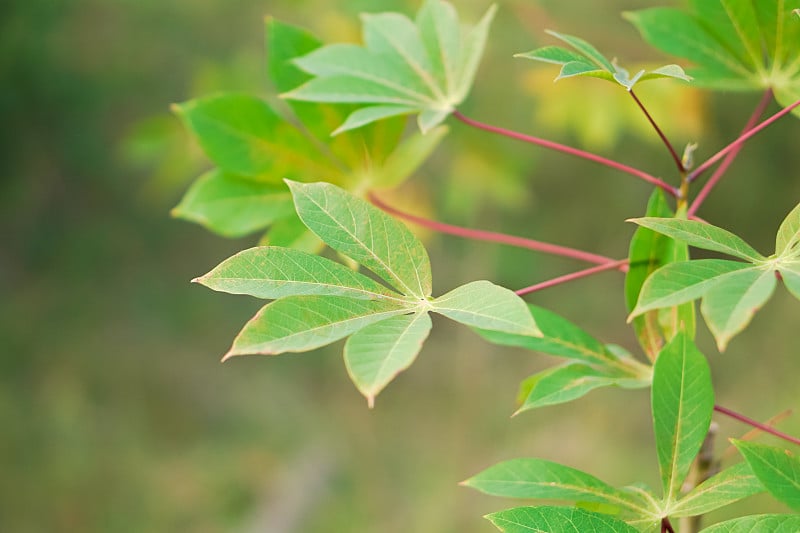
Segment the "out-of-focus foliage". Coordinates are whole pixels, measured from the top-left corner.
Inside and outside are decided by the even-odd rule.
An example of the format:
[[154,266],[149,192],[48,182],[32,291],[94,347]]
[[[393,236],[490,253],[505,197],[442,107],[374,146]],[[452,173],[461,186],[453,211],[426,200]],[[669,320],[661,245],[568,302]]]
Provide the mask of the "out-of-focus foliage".
[[[357,40],[359,11],[399,10],[412,14],[420,5],[414,1],[93,0],[8,0],[0,8],[0,404],[0,530],[16,532],[262,531],[288,524],[282,531],[480,532],[493,530],[474,516],[498,510],[498,502],[456,487],[456,482],[499,459],[533,454],[584,468],[615,484],[648,474],[657,483],[651,457],[638,451],[652,439],[647,410],[631,408],[630,393],[596,392],[603,400],[509,419],[519,379],[550,365],[538,359],[484,347],[473,334],[443,325],[426,342],[431,353],[400,378],[373,413],[349,384],[336,351],[268,362],[255,359],[220,365],[218,358],[241,323],[256,309],[191,286],[188,281],[251,242],[230,242],[167,216],[188,183],[208,165],[168,111],[169,104],[216,91],[266,91],[262,20],[266,13],[313,30],[328,42]],[[506,231],[622,256],[632,229],[621,220],[642,214],[647,188],[599,168],[452,125],[450,146],[438,152],[409,184],[385,198],[453,222]],[[542,94],[519,90],[532,65],[511,57],[523,43],[534,45],[545,27],[588,37],[601,49],[625,51],[626,60],[665,62],[648,51],[618,12],[664,2],[615,0],[585,7],[576,19],[572,2],[501,1],[476,83],[464,106],[474,116],[523,131],[568,138],[577,130],[554,130],[530,118],[554,104]],[[768,249],[781,216],[797,203],[800,156],[780,123],[750,143],[736,167],[701,214],[721,227],[732,228],[759,249]],[[797,361],[775,330],[794,321],[792,297],[777,294],[714,370],[721,400],[729,401],[742,390],[765,391],[758,404],[738,406],[757,418],[767,418],[796,399]],[[440,293],[480,276],[517,288],[578,267],[570,262],[492,246],[427,235]],[[657,116],[678,139],[701,141],[698,158],[733,138],[755,104],[752,98],[722,96],[709,102],[707,126],[682,133],[686,124],[696,124],[698,100],[652,96]],[[624,301],[610,312],[622,280],[586,281],[535,297],[535,304],[554,309],[608,342],[624,341]],[[620,124],[603,151],[667,176],[671,169],[660,147],[639,133],[641,117]],[[626,95],[592,84],[585,99],[605,110]],[[488,2],[458,1],[466,20],[478,20]],[[591,449],[578,444],[575,434],[595,434]],[[759,354],[789,354],[760,365]],[[573,91],[584,84],[577,80],[559,89]],[[588,213],[585,198],[599,199]],[[587,224],[594,215],[610,224]],[[783,429],[798,431],[797,419]]]

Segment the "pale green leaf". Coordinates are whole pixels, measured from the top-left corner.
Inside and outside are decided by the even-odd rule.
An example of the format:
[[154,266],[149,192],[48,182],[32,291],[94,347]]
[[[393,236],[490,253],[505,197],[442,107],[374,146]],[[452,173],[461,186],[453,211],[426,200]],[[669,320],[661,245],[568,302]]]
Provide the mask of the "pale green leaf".
[[430,331],[432,323],[426,311],[413,314],[396,316],[370,325],[353,334],[345,344],[344,359],[349,376],[359,390],[367,399],[370,407],[374,406],[374,400],[377,395],[396,375],[410,366],[414,361]]
[[743,441],[735,440],[734,444],[746,460],[753,472],[771,495],[796,511],[800,511],[800,459],[781,448]]
[[235,294],[245,294],[266,299],[274,299],[296,295],[335,295],[363,299],[383,299],[393,301],[400,305],[404,304],[400,296],[377,282],[341,264],[320,256],[288,248],[265,246],[245,250],[227,259],[207,274],[194,280],[214,290]]
[[547,460],[535,458],[520,458],[501,462],[460,483],[489,495],[509,498],[563,500],[567,501],[605,503],[618,509],[623,508],[629,512],[636,513],[642,511],[637,501],[628,494],[609,485],[597,478],[585,472]]
[[780,256],[791,253],[794,247],[798,246],[798,242],[800,242],[800,204],[798,204],[787,216],[782,222],[778,231],[776,238],[776,246],[775,250],[777,255]]
[[416,17],[416,23],[429,59],[433,67],[432,72],[436,79],[438,86],[442,88],[442,94],[453,94],[456,90],[458,65],[461,51],[461,31],[457,12],[451,3],[439,0],[425,0]]
[[553,312],[528,303],[528,309],[538,327],[542,333],[542,337],[534,337],[527,335],[516,335],[495,331],[481,329],[475,330],[485,339],[496,344],[520,347],[548,354],[603,366],[608,364],[616,359],[601,342],[579,327]]
[[581,54],[592,61],[600,69],[613,73],[615,69],[612,63],[599,52],[595,47],[584,40],[577,37],[548,30],[547,33],[555,37],[571,46]]
[[638,303],[631,313],[632,318],[653,309],[673,306],[694,300],[703,296],[716,285],[735,274],[742,272],[758,273],[763,271],[747,263],[718,259],[703,259],[671,263],[655,271],[645,282],[641,290]]
[[540,506],[542,507],[521,507],[490,514],[486,516],[499,530],[505,533],[639,533],[635,528],[616,518],[606,515],[573,507]]
[[303,184],[295,182],[288,182],[293,195],[297,213],[306,226],[331,247],[373,271],[404,294],[422,299],[431,295],[431,269],[427,252],[420,241],[401,223],[377,208],[337,187],[328,183]]
[[199,223],[210,230],[227,237],[239,237],[264,228],[276,220],[292,214],[293,208],[291,196],[285,186],[267,183],[239,177],[218,170],[214,170],[205,174],[193,183],[180,202],[172,211],[173,216]]
[[477,24],[462,35],[461,52],[458,63],[456,88],[451,99],[454,105],[461,103],[468,95],[474,81],[487,40],[490,26],[497,10],[497,6],[492,4]]
[[694,488],[680,499],[670,510],[670,516],[676,517],[701,515],[731,504],[753,495],[763,492],[764,488],[747,463],[742,462],[727,468],[713,476]]
[[728,231],[703,222],[670,218],[658,218],[647,217],[628,220],[639,225],[688,243],[690,246],[725,253],[752,262],[764,261],[766,258],[760,254],[739,237]]
[[522,383],[520,396],[523,400],[517,414],[531,409],[564,403],[580,398],[596,388],[614,385],[624,377],[609,376],[607,371],[600,370],[590,366],[579,363],[575,364],[567,364],[549,369],[529,377]]
[[647,81],[653,79],[668,78],[677,79],[688,82],[692,81],[692,77],[686,74],[683,68],[678,65],[673,64],[669,64],[648,72],[645,72],[639,79],[639,81]]
[[542,336],[524,301],[512,291],[494,284],[488,281],[475,281],[459,287],[431,301],[432,310],[456,321],[473,327],[522,335]]
[[702,300],[701,307],[701,312],[708,326],[715,338],[720,352],[724,351],[730,339],[744,329],[755,314],[771,296],[777,283],[774,270],[752,269],[744,269],[720,278],[718,283],[709,288]]
[[780,273],[784,284],[787,290],[796,298],[800,300],[800,261],[791,263],[779,268]]
[[331,343],[343,338],[375,322],[400,314],[409,313],[408,309],[384,300],[362,300],[339,296],[290,296],[275,301],[263,307],[245,326],[235,339],[233,345],[222,360],[238,355],[255,354],[271,355],[286,352],[299,352],[311,350]]
[[359,128],[367,124],[390,117],[405,115],[414,112],[414,108],[409,106],[389,105],[384,105],[380,106],[372,106],[359,109],[350,114],[342,124],[330,134],[335,136],[347,131]]
[[344,75],[333,76],[316,77],[296,89],[282,95],[285,99],[313,102],[342,103],[385,104],[395,106],[409,107],[416,110],[423,104],[406,91],[400,91],[379,81]]
[[716,524],[702,530],[701,533],[797,533],[800,529],[800,515],[784,515],[774,514],[768,515],[754,515],[737,518]]
[[704,356],[685,333],[679,333],[661,351],[655,363],[652,390],[652,411],[657,451],[664,495],[668,503],[676,500],[678,493],[691,465],[701,446],[709,428],[714,405],[714,396],[709,367]]
[[576,53],[559,46],[546,46],[528,52],[515,54],[514,57],[537,60],[543,62],[561,65],[573,62],[586,62],[583,55]]

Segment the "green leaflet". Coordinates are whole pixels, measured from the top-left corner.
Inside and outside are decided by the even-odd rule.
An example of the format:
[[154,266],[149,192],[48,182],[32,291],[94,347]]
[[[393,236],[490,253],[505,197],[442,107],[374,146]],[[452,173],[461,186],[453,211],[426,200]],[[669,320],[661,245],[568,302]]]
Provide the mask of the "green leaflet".
[[720,252],[752,262],[762,261],[766,259],[739,237],[723,229],[709,224],[691,220],[685,220],[670,218],[658,218],[647,217],[643,218],[631,219],[629,221],[685,242],[694,247]]
[[339,296],[326,296],[289,296],[266,305],[248,322],[236,338],[231,349],[223,356],[223,361],[233,356],[249,354],[259,354],[270,355],[286,352],[301,352],[321,347],[345,337],[373,323],[392,316],[407,313],[408,309],[395,303],[379,300],[363,300]]
[[756,476],[771,495],[796,511],[800,511],[800,459],[781,448],[743,441],[733,441],[735,445],[743,456]]
[[420,241],[402,224],[378,209],[329,183],[303,184],[295,182],[288,182],[293,195],[297,213],[306,226],[331,247],[373,271],[404,294],[421,299],[430,296],[432,288],[430,263],[427,252]]
[[285,186],[266,183],[239,177],[216,170],[212,170],[195,181],[171,214],[176,217],[196,222],[225,237],[240,237],[264,228],[276,220],[290,215],[293,211],[291,195]]
[[743,462],[729,467],[713,476],[694,488],[669,509],[669,515],[676,517],[702,515],[740,500],[764,491],[764,488],[747,463]]
[[525,304],[518,296],[508,289],[495,285],[487,281],[475,281],[459,287],[432,301],[432,310],[456,321],[469,326],[522,335],[537,336],[541,334]]
[[720,352],[725,350],[730,339],[745,328],[755,314],[771,296],[777,283],[774,271],[761,269],[745,269],[723,277],[707,291],[702,301],[701,310],[705,320],[716,340]]
[[238,253],[220,264],[207,274],[193,280],[215,290],[235,294],[245,294],[266,299],[278,299],[286,296],[315,295],[346,296],[359,299],[382,299],[402,304],[401,296],[373,280],[329,259],[297,250],[286,248],[266,246],[248,249]]
[[615,368],[601,369],[578,363],[568,363],[533,375],[522,382],[518,396],[522,404],[515,414],[535,408],[568,402],[580,398],[598,387],[618,385],[628,388],[641,388],[650,386],[650,380],[642,378],[637,379]]
[[477,25],[468,30],[463,30],[453,6],[442,0],[426,0],[414,21],[398,13],[363,14],[363,45],[334,44],[323,47],[299,58],[294,63],[314,77],[303,85],[282,95],[287,99],[315,102],[366,104],[372,106],[356,111],[337,131],[355,128],[391,116],[419,112],[418,122],[421,132],[428,132],[442,122],[466,97],[472,84],[495,10],[492,6]]
[[784,285],[787,289],[795,298],[800,299],[800,261],[796,261],[786,265],[778,269],[782,277]]
[[701,533],[753,533],[758,532],[781,533],[796,533],[800,528],[800,515],[786,515],[772,514],[770,515],[756,515],[737,518],[713,525],[702,530]]
[[585,472],[543,459],[529,458],[521,458],[501,462],[462,482],[466,486],[490,495],[511,498],[564,500],[578,502],[590,502],[607,504],[619,510],[624,508],[627,513],[636,515],[646,511],[640,508],[638,501],[628,494],[613,487]]
[[626,17],[633,23],[648,43],[665,52],[691,61],[696,66],[688,71],[700,85],[722,90],[762,90],[769,87],[774,90],[777,100],[785,107],[800,97],[800,62],[797,58],[800,50],[800,27],[792,12],[800,7],[800,0],[777,0],[768,2],[757,0],[691,0],[687,11],[670,8],[655,8],[626,13]]
[[505,533],[576,533],[580,532],[603,533],[638,533],[636,529],[617,519],[606,515],[572,507],[539,506],[541,507],[521,507],[490,514],[486,516],[499,530]]
[[776,254],[779,256],[790,255],[793,251],[797,249],[797,245],[800,240],[800,204],[798,204],[787,216],[782,222],[776,236]]
[[551,31],[546,32],[573,48],[576,52],[557,46],[546,46],[526,53],[514,54],[518,57],[554,64],[560,64],[562,68],[556,80],[576,76],[590,76],[617,83],[630,91],[637,82],[661,78],[675,78],[687,81],[691,80],[678,65],[667,65],[648,72],[641,70],[631,76],[627,70],[617,65],[615,61],[610,61],[591,44],[580,38]]
[[692,463],[700,448],[709,428],[714,404],[714,396],[708,364],[704,356],[685,333],[679,333],[663,349],[655,362],[652,389],[652,411],[657,451],[664,495],[668,507],[674,502]]
[[352,335],[345,344],[344,357],[348,374],[361,393],[367,398],[370,409],[374,404],[375,396],[399,373],[411,365],[419,352],[432,327],[430,318],[426,312],[419,312],[415,314],[396,316],[368,326]]

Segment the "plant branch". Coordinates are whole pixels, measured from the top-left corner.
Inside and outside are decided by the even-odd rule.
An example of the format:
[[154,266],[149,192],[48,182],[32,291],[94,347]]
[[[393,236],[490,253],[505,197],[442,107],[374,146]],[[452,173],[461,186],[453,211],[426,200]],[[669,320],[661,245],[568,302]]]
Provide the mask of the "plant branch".
[[661,129],[655,121],[644,105],[636,95],[632,89],[628,91],[634,100],[654,129],[668,150],[676,165],[680,174],[683,175],[686,170],[681,159],[668,139]]
[[773,428],[768,425],[759,422],[734,411],[718,405],[714,405],[714,410],[727,416],[777,437],[797,445],[800,445],[800,439],[787,434]]
[[609,270],[618,269],[622,271],[627,270],[629,259],[622,259],[565,275],[524,288],[516,291],[517,295],[521,296],[572,281],[586,277]]
[[626,173],[659,187],[673,197],[678,197],[678,190],[662,180],[643,171],[603,157],[598,155],[551,141],[483,123],[472,119],[455,110],[452,115],[462,122],[476,128],[547,148],[570,155],[589,160]]
[[[712,190],[720,180],[738,155],[743,145],[741,144],[727,154],[725,158],[700,191],[693,201],[687,212],[688,217],[693,217]],[[772,99],[773,94],[770,88],[765,93],[743,129],[742,134],[747,132],[754,127],[759,118],[762,116],[766,108]]]
[[571,248],[526,238],[488,231],[472,229],[440,222],[428,219],[402,211],[385,203],[371,191],[367,195],[369,200],[376,206],[388,213],[399,218],[438,232],[454,235],[468,239],[499,243],[542,252],[554,255],[566,257],[602,265],[607,265],[614,262],[614,259],[600,255]]
[[714,155],[692,172],[689,176],[689,181],[693,181],[710,167],[733,150],[737,150],[743,143],[793,110],[800,105],[800,100],[798,100],[763,121],[742,134],[734,141]]

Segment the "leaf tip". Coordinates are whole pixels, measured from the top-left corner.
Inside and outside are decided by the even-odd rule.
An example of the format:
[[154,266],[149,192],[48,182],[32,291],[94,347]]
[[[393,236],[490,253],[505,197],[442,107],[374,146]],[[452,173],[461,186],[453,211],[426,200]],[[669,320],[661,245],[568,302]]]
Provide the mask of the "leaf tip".
[[224,363],[229,359],[240,354],[236,353],[232,347],[229,351],[224,354],[220,362]]
[[371,394],[370,394],[366,396],[368,407],[370,410],[374,409],[375,403],[375,395]]

